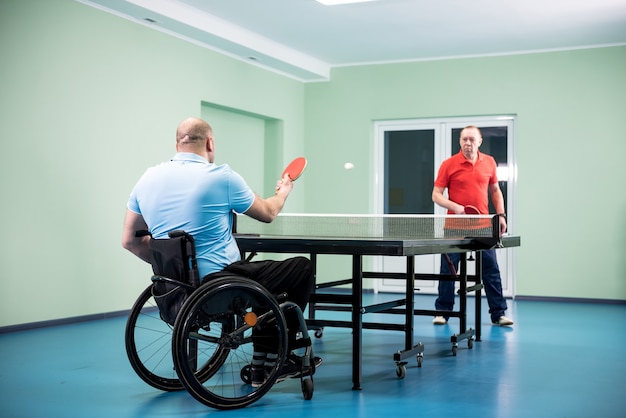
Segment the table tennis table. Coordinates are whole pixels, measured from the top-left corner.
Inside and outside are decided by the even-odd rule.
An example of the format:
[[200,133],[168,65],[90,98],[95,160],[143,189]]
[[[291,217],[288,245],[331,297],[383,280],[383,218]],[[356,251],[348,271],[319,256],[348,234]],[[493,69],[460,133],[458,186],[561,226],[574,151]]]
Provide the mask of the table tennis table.
[[[502,248],[520,246],[521,239],[517,236],[497,236],[497,216],[475,215],[461,215],[454,217],[447,215],[340,215],[318,214],[280,214],[273,223],[264,224],[243,216],[238,217],[235,236],[243,258],[260,253],[304,254],[309,256],[316,268],[318,254],[346,255],[352,258],[351,278],[317,284],[309,304],[307,324],[320,337],[323,327],[343,327],[352,329],[352,390],[360,390],[362,386],[362,329],[396,330],[404,332],[404,347],[393,354],[398,377],[404,378],[406,359],[416,357],[419,368],[422,363],[424,347],[422,343],[414,343],[414,315],[459,317],[460,332],[451,336],[452,349],[455,356],[458,341],[467,340],[470,349],[474,340],[480,341],[482,270],[481,251],[495,247]],[[459,282],[459,311],[414,310],[415,280],[453,280]],[[405,292],[399,299],[368,306],[363,305],[363,278],[378,279],[390,278],[405,280]],[[424,274],[415,272],[415,255],[462,253],[458,275]],[[363,259],[368,256],[387,256],[406,257],[406,272],[398,273],[364,271]],[[404,323],[400,324],[363,321],[363,315],[369,313],[399,314],[404,316]],[[351,321],[319,319],[316,314],[318,310],[351,311]],[[468,292],[475,292],[475,329],[467,328],[467,296]],[[467,271],[467,253],[476,255],[475,275],[469,275]],[[350,285],[350,293],[329,292],[333,287]],[[454,235],[449,233],[449,222],[456,222]],[[490,226],[476,230],[477,224]]]

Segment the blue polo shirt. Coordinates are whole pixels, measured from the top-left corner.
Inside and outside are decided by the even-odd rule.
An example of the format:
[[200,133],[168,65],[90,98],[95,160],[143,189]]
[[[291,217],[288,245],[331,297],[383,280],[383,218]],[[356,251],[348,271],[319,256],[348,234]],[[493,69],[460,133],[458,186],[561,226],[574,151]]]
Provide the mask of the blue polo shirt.
[[249,209],[254,200],[254,194],[243,178],[226,164],[216,165],[193,153],[177,153],[171,160],[148,169],[139,180],[131,192],[127,206],[129,210],[142,215],[154,238],[166,238],[168,233],[173,230],[183,230],[194,236],[200,277],[219,270],[240,259],[240,253],[232,233],[232,211],[243,213]]

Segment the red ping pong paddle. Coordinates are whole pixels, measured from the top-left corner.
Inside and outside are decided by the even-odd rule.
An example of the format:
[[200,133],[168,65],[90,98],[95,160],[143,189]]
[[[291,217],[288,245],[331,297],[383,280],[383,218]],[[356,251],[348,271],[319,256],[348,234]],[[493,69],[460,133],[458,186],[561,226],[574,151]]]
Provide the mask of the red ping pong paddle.
[[479,210],[474,206],[470,205],[466,205],[464,208],[464,210],[465,214],[474,215],[480,214]]
[[284,170],[282,175],[283,179],[286,173],[292,181],[294,181],[299,178],[307,166],[307,162],[306,158],[302,157],[298,157],[293,160]]

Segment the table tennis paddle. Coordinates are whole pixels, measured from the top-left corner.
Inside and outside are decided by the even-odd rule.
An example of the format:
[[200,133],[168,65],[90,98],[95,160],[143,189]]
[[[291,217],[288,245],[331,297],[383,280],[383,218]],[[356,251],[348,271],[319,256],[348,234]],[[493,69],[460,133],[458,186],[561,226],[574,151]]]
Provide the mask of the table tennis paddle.
[[479,210],[474,206],[470,205],[466,205],[464,208],[465,215],[466,214],[471,215],[475,215],[480,214]]
[[282,175],[283,179],[286,173],[292,181],[294,181],[299,178],[307,166],[307,162],[306,158],[302,157],[298,157],[293,160],[284,170]]

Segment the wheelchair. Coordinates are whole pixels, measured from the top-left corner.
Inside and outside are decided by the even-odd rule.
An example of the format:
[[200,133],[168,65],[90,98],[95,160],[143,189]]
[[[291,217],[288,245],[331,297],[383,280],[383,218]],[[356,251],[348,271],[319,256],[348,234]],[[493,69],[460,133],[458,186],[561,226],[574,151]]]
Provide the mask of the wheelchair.
[[[171,231],[168,239],[150,239],[153,272],[152,284],[145,289],[133,305],[126,323],[125,336],[126,351],[132,368],[143,381],[154,388],[165,391],[187,390],[195,399],[208,406],[218,409],[233,409],[245,407],[257,401],[268,392],[276,381],[288,356],[288,331],[284,315],[298,315],[300,327],[294,349],[302,349],[300,379],[304,400],[312,399],[314,390],[313,377],[315,369],[310,338],[302,312],[296,304],[288,301],[280,302],[261,285],[248,278],[230,274],[199,284],[193,237],[183,231]],[[277,359],[274,367],[267,371],[265,381],[261,384],[252,385],[251,368],[253,353],[253,342],[263,338],[277,348]],[[140,231],[136,236],[149,235],[147,231]],[[286,300],[286,294],[278,297]],[[264,337],[258,337],[262,329]]]

